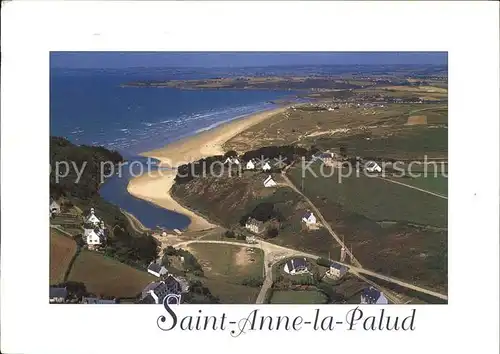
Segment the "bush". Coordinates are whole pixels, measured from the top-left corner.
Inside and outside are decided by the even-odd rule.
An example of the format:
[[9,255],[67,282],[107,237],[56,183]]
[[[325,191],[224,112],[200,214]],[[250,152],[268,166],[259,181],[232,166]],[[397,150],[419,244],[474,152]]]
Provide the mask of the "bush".
[[273,238],[277,236],[279,232],[277,228],[273,227],[268,229],[266,234],[268,238]]
[[329,260],[325,258],[319,257],[316,261],[317,264],[321,266],[327,267],[329,268],[332,262]]
[[226,230],[224,233],[224,237],[229,238],[235,238],[235,234],[234,231],[230,230]]
[[263,281],[262,277],[252,277],[244,279],[241,283],[241,285],[252,287],[261,287],[263,283]]
[[236,237],[237,240],[246,240],[246,237],[242,234],[238,234]]

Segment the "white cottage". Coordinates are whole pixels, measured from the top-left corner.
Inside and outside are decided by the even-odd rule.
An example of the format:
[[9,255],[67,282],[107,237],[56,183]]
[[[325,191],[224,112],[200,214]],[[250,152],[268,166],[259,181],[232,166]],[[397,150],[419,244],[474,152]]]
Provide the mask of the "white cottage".
[[92,246],[101,245],[105,240],[105,233],[104,229],[99,227],[95,227],[94,229],[85,229],[84,232],[84,239],[86,243],[90,246]]
[[246,169],[249,170],[254,170],[255,168],[255,163],[251,160],[249,160],[246,164]]
[[380,166],[375,162],[373,161],[369,161],[365,166],[367,171],[370,172],[376,172],[380,173],[382,170]]
[[273,187],[277,186],[277,184],[273,179],[271,175],[269,175],[264,181],[263,183],[265,187]]
[[50,213],[51,216],[55,214],[59,214],[60,212],[60,206],[55,200],[51,202],[49,207]]
[[317,220],[313,213],[310,211],[309,211],[303,216],[302,221],[304,222],[308,225],[312,225],[317,223]]
[[86,218],[85,223],[90,224],[96,226],[98,226],[100,222],[99,218],[96,217],[94,208],[92,208],[91,207],[89,216]]
[[294,258],[289,260],[288,260],[285,265],[283,270],[288,274],[293,275],[303,274],[309,272],[307,265],[307,260],[304,258]]
[[264,171],[268,171],[271,170],[271,167],[269,163],[267,162],[262,166],[262,170]]

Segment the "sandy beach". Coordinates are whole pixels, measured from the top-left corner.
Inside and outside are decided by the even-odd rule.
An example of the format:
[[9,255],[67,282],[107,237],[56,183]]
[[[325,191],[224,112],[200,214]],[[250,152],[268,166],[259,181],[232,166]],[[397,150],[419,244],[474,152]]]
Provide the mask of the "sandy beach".
[[[289,107],[282,107],[262,112],[223,124],[213,129],[202,132],[194,136],[177,141],[162,148],[143,153],[140,155],[159,159],[162,166],[175,167],[179,165],[195,161],[205,157],[224,154],[222,146],[225,142],[252,126],[263,121],[277,113],[283,112]],[[194,231],[209,229],[215,226],[199,215],[181,205],[171,197],[170,190],[174,182],[175,172],[162,170],[142,175],[131,180],[127,187],[128,192],[134,196],[148,201],[162,207],[185,215],[192,220],[187,230]]]

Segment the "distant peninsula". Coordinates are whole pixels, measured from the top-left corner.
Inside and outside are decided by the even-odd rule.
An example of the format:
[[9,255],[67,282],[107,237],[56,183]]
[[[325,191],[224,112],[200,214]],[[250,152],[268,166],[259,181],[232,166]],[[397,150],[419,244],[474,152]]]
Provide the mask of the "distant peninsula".
[[147,81],[138,81],[122,84],[122,87],[156,87],[160,88],[164,87],[188,90],[217,89],[229,89],[233,90],[237,89],[246,90],[272,90],[315,91],[347,89],[354,89],[374,85],[375,82],[344,79],[336,77],[317,77],[313,76],[301,77],[283,77],[271,76],[261,77],[256,76],[252,77],[242,77],[216,78],[197,80],[177,80],[159,81],[155,80]]

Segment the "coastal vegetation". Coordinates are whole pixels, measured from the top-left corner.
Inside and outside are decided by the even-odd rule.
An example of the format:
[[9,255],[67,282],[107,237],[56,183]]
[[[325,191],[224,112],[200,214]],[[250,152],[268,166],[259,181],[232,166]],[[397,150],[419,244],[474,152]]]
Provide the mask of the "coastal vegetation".
[[[118,207],[104,200],[99,194],[100,179],[102,175],[109,175],[112,164],[123,162],[123,157],[117,152],[108,150],[102,147],[76,145],[63,138],[57,137],[50,137],[50,163],[51,167],[50,184],[50,197],[57,200],[62,199],[86,213],[92,208],[103,220],[109,230],[109,236],[104,249],[107,256],[113,257],[122,262],[145,268],[157,255],[157,244],[154,238],[147,234],[138,232]],[[64,168],[63,163],[69,164],[68,170]]]

